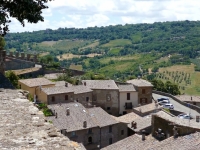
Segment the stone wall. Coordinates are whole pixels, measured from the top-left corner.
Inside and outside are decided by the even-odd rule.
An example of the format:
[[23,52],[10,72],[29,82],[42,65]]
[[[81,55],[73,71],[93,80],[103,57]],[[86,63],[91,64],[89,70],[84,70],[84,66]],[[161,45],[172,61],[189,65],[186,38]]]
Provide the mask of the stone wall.
[[6,57],[5,66],[5,70],[17,70],[22,69],[35,67],[35,62],[27,61],[28,60],[19,59],[12,57]]
[[[99,145],[100,138],[99,133],[100,135],[100,129],[99,127],[90,128],[92,129],[92,132],[87,132],[89,131],[88,129],[76,131],[76,133],[75,131],[76,135],[72,135],[72,132],[70,132],[66,133],[66,135],[70,140],[75,141],[79,143],[82,143],[85,147],[88,150],[94,150],[98,148],[97,146]],[[88,140],[89,137],[92,138],[92,143],[89,143]]]
[[47,150],[51,149],[68,150],[81,150],[85,149],[82,145],[75,142],[71,141],[66,137],[61,134],[51,123],[47,122],[42,112],[35,107],[32,102],[28,101],[25,96],[23,91],[11,90],[0,90],[0,112],[1,116],[0,123],[1,126],[0,131],[0,149],[27,150],[31,150],[42,149]]
[[119,116],[119,90],[113,90],[109,89],[111,90],[105,89],[106,90],[101,89],[97,90],[98,89],[93,89],[93,100],[92,104],[102,108],[103,109],[108,113],[113,115],[115,116]]
[[159,128],[163,130],[162,132],[169,136],[173,136],[173,129],[175,125],[178,129],[178,132],[179,136],[187,135],[192,133],[199,132],[200,132],[200,129],[198,128],[193,128],[189,126],[183,126],[178,124],[177,126],[177,124],[173,125],[173,123],[167,120],[156,115],[152,115],[152,135],[156,137],[156,133],[155,130],[156,132],[158,128]]

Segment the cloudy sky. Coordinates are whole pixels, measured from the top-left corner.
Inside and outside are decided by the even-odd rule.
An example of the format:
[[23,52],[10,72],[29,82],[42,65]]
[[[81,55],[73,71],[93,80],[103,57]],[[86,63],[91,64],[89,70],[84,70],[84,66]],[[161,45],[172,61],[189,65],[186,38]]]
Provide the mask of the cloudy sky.
[[129,23],[128,24],[161,22],[166,21],[189,20],[200,20],[200,0],[56,0],[48,3],[49,9],[44,10],[43,14],[45,21],[34,24],[30,24],[26,23],[25,27],[22,27],[20,23],[16,19],[12,19],[12,23],[10,25],[10,32],[36,31],[48,28],[55,29],[62,27],[70,27],[83,28],[97,26],[104,26]]

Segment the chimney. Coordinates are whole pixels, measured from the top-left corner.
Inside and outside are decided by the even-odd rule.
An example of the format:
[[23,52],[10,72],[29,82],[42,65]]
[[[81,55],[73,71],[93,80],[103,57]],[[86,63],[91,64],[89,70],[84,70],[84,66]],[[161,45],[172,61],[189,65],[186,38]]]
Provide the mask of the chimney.
[[83,123],[83,127],[86,128],[87,128],[87,122],[85,120]]
[[146,140],[145,139],[145,135],[146,131],[144,130],[142,130],[142,141]]
[[68,83],[66,81],[65,83],[65,87],[68,87]]
[[55,114],[55,118],[57,118],[57,111]]
[[178,137],[178,130],[176,126],[174,126],[173,131],[173,137],[176,138]]
[[135,129],[137,128],[137,123],[133,121],[131,127]]
[[66,113],[67,116],[71,115],[70,114],[70,110],[71,109],[67,108]]

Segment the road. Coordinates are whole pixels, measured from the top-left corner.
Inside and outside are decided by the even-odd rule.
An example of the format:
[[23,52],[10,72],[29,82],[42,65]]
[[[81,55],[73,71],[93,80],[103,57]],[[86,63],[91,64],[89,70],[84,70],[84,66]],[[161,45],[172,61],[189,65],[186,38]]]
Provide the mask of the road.
[[[198,114],[200,117],[200,114],[194,110],[191,109],[179,103],[172,99],[173,98],[168,97],[170,101],[170,103],[174,105],[174,109],[178,111],[185,112],[183,113],[189,114],[190,113],[193,118],[197,118],[196,117]],[[158,98],[165,97],[167,96],[164,96],[156,94],[153,94],[153,97],[156,101]]]

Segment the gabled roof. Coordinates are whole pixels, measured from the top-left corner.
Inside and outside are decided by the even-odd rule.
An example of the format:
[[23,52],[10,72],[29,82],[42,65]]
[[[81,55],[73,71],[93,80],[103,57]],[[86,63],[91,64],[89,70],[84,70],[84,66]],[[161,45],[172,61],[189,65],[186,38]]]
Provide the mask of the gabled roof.
[[76,86],[71,86],[67,87],[63,86],[63,87],[58,86],[46,88],[42,88],[42,91],[48,95],[61,94],[73,92],[75,94],[85,93],[92,92],[92,90],[87,87],[86,87],[82,85],[78,85]]
[[103,148],[103,149],[100,150],[148,150],[146,149],[150,150],[150,146],[151,147],[155,145],[157,145],[158,141],[152,138],[151,139],[147,139],[143,141],[141,136],[140,136],[136,134],[133,135],[128,137],[115,143]]
[[74,90],[68,87],[62,87],[56,86],[56,87],[42,88],[41,90],[48,95],[60,94],[69,93],[73,93],[74,91]]
[[133,112],[126,114],[119,117],[115,117],[113,116],[117,121],[126,123],[130,123],[138,118],[142,118],[140,116]]
[[133,80],[129,80],[125,82],[130,83],[134,85],[134,86],[143,87],[153,87],[153,85],[149,82],[147,80],[139,79],[131,79]]
[[55,83],[45,78],[34,78],[30,79],[23,79],[18,81],[28,86],[29,87],[33,87],[45,85],[55,85]]
[[196,132],[196,133],[184,136],[178,136],[180,137],[173,139],[175,138],[171,137],[167,139],[162,141],[155,145],[151,147],[151,150],[160,150],[158,149],[167,150],[199,150],[200,148],[200,133],[198,132]]
[[[54,109],[57,114],[57,118],[54,117],[56,116],[50,117],[48,117],[48,120],[51,120],[55,126],[59,129],[66,129],[67,132],[75,131],[85,129],[89,128],[96,127],[98,126],[96,122],[94,121],[93,117],[83,105],[79,103],[66,103],[59,105],[61,104],[48,105],[48,109],[49,108],[53,111],[54,111]],[[70,115],[68,117],[66,114],[67,109],[71,110],[70,111]],[[86,121],[87,123],[87,127],[85,128],[83,126],[83,122]]]
[[102,127],[115,124],[120,123],[116,120],[110,115],[106,112],[100,107],[95,107],[93,108],[89,108],[88,111],[94,118],[95,122],[97,123],[99,127]]
[[82,84],[90,88],[91,89],[110,89],[117,90],[119,89],[115,82],[113,81],[115,80],[82,80]]
[[121,92],[135,92],[136,90],[132,84],[128,84],[126,85],[118,85],[120,93]]
[[56,81],[55,84],[55,86],[61,86],[65,87],[67,83],[67,87],[73,86],[73,85],[65,81]]
[[93,91],[89,88],[83,85],[77,85],[75,86],[70,86],[69,88],[73,90],[74,92],[74,94],[86,93],[91,92]]
[[[47,106],[53,111],[57,112],[57,118],[54,117],[56,116],[50,117],[48,117],[48,120],[51,120],[55,126],[59,129],[66,129],[67,131],[68,132],[75,131],[89,128],[98,127],[102,127],[115,124],[120,122],[117,121],[108,114],[101,108],[100,107],[88,108],[89,109],[85,108],[82,104],[76,102],[72,102],[72,103],[57,104],[49,105]],[[70,110],[70,114],[68,117],[66,114],[66,110],[68,109]],[[87,123],[87,127],[85,128],[83,126],[83,122],[86,121]]]

